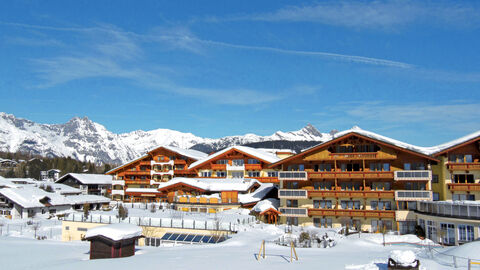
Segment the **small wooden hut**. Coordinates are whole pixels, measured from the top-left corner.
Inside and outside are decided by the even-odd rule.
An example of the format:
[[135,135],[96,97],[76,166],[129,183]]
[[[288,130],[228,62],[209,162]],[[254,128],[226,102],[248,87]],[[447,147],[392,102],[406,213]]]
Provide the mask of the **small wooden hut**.
[[90,259],[115,258],[134,256],[135,252],[135,241],[139,238],[143,237],[141,228],[135,225],[119,223],[120,224],[114,224],[96,227],[88,230],[85,236],[86,240],[90,241]]

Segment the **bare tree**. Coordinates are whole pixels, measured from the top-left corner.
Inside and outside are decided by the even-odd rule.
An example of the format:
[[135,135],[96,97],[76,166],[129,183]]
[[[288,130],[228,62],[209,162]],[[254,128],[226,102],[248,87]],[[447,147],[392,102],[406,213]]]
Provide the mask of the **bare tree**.
[[127,208],[122,205],[124,204],[120,204],[119,208],[118,209],[118,213],[117,217],[123,220],[127,217],[128,217],[128,210]]
[[33,222],[32,224],[32,228],[34,231],[34,238],[37,238],[37,232],[40,228],[41,227],[41,223],[39,222]]

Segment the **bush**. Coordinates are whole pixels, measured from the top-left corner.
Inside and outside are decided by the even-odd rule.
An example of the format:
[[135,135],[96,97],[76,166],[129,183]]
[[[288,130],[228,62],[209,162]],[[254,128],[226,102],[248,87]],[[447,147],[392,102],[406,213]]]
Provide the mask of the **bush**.
[[118,209],[118,218],[122,219],[123,221],[127,216],[128,218],[128,209],[126,208],[121,204]]
[[299,241],[302,242],[309,240],[310,240],[310,236],[309,233],[306,232],[302,232],[299,237]]
[[415,227],[415,235],[420,238],[425,238],[425,232],[424,230],[421,226],[417,225]]

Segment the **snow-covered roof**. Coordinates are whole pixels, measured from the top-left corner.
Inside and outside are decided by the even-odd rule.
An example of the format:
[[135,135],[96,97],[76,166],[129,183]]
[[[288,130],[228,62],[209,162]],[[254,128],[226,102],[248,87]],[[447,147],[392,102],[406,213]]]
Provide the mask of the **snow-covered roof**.
[[290,149],[282,149],[266,148],[257,148],[255,149],[270,153],[274,154],[281,153],[288,153],[295,154],[296,152],[294,150]]
[[54,192],[48,192],[36,186],[30,185],[18,185],[0,189],[0,194],[19,205],[25,208],[43,207],[46,205],[39,201],[48,196],[48,204],[53,206],[60,205],[75,205],[87,203],[107,203],[111,200],[103,196],[91,195],[76,195],[64,196]]
[[177,147],[171,146],[163,145],[156,148],[149,151],[150,152],[156,149],[160,148],[164,148],[168,150],[176,153],[180,155],[188,157],[193,159],[198,160],[205,158],[209,155],[203,152],[191,149],[185,149]]
[[261,185],[263,184],[254,179],[232,178],[192,178],[176,177],[165,183],[160,183],[158,188],[161,189],[181,183],[198,188],[203,190],[212,192],[231,191],[235,191],[244,192],[257,183]]
[[130,224],[124,223],[117,223],[103,226],[99,226],[94,228],[88,229],[85,235],[86,239],[92,238],[98,236],[102,236],[110,239],[114,241],[118,241],[126,239],[136,238],[142,236],[142,228],[138,226]]
[[269,199],[262,200],[257,203],[252,209],[252,210],[256,212],[261,213],[269,209],[279,210],[278,209],[278,208],[280,205],[280,200],[272,198],[267,198]]
[[265,162],[270,163],[274,163],[280,160],[280,158],[273,154],[262,150],[245,146],[232,146],[226,148],[211,155],[201,160],[199,160],[191,164],[189,167],[191,169],[196,167],[220,156],[234,149],[241,152],[259,159]]
[[425,152],[426,153],[434,155],[461,144],[480,137],[480,131],[477,131],[457,139],[432,147],[423,147]]
[[107,185],[112,183],[112,176],[101,174],[85,174],[73,173],[69,173],[65,175],[64,175],[55,182],[59,183],[64,182],[62,181],[70,176],[74,178],[83,184],[94,184]]
[[108,174],[117,170],[121,168],[131,164],[148,157],[150,155],[145,155],[141,156],[132,160],[128,161],[125,163],[110,170],[105,173],[106,174]]
[[271,191],[276,188],[273,183],[261,183],[260,187],[253,192],[244,194],[238,194],[238,198],[239,202],[243,204],[247,204],[257,202],[265,198],[266,195]]
[[54,192],[61,194],[80,194],[82,191],[80,189],[69,186],[64,184],[48,182],[41,181],[37,181],[34,185],[39,188],[43,186],[44,187],[50,186]]

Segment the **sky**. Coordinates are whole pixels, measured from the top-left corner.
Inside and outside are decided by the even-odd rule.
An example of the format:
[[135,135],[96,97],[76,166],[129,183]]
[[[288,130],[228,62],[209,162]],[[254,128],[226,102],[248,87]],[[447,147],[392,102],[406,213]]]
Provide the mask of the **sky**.
[[19,1],[0,1],[0,111],[41,123],[63,123],[76,116],[85,116],[116,133],[167,128],[212,138],[249,133],[269,135],[278,130],[286,131],[297,130],[310,123],[323,132],[348,129],[355,125],[403,141],[423,146],[430,146],[460,137],[480,129],[480,2],[476,1],[278,1],[106,1]]

